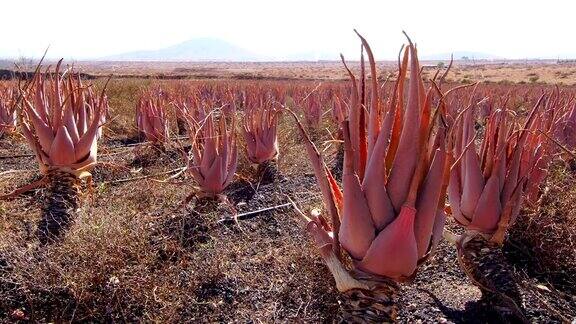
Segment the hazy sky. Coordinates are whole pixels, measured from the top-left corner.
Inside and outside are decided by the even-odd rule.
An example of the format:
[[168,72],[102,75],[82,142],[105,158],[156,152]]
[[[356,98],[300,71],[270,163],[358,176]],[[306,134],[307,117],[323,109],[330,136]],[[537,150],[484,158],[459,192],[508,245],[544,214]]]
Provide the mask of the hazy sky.
[[510,58],[576,56],[576,2],[555,0],[539,1],[511,1],[507,0],[459,1],[440,0],[432,1],[330,1],[302,0],[278,1],[221,0],[187,1],[165,0],[157,1],[101,0],[23,1],[10,0],[0,2],[0,57],[40,56],[45,48],[50,45],[49,57],[94,58],[136,50],[161,48],[197,37],[212,37],[221,38],[258,54],[282,56],[288,54],[313,51],[351,54],[357,57],[359,43],[352,30],[356,28],[366,37],[379,58],[393,58],[404,40],[401,30],[405,30],[418,45],[422,55],[461,51],[477,51]]

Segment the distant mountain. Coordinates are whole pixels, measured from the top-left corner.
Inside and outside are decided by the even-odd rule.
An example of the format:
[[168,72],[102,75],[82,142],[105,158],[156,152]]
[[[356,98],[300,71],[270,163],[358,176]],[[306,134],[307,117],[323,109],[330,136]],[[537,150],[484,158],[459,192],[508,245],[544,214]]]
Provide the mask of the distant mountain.
[[428,55],[424,55],[420,60],[449,60],[452,54],[455,60],[460,60],[468,58],[469,60],[475,59],[498,60],[504,59],[506,58],[495,55],[480,52],[464,51],[456,51],[452,53],[443,53]]
[[262,60],[263,58],[256,54],[232,44],[220,39],[212,38],[196,38],[171,46],[162,49],[130,52],[101,58],[101,60],[136,61],[253,61]]
[[[121,61],[306,61],[339,60],[339,54],[336,52],[332,53],[329,51],[311,51],[270,56],[261,55],[230,43],[221,39],[208,37],[191,39],[182,43],[160,49],[136,51],[100,58],[100,60]],[[459,60],[464,58],[481,60],[480,59],[496,60],[503,59],[503,57],[479,52],[463,51],[458,51],[454,53],[454,59]],[[420,60],[449,60],[451,53],[441,53],[443,54],[424,55]]]

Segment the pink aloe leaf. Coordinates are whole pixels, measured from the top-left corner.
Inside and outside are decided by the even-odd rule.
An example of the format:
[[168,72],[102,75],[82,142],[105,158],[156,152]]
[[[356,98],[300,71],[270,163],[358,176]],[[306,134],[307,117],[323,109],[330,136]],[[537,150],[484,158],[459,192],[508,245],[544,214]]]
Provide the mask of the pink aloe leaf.
[[379,100],[378,91],[379,90],[377,76],[375,59],[371,49],[366,39],[355,30],[355,32],[361,40],[363,46],[366,50],[369,59],[371,79],[371,101],[368,125],[368,156],[371,155],[377,140],[379,134],[380,128],[381,116],[382,114]]
[[[310,139],[295,113],[288,109],[288,111],[294,118],[301,136],[305,138],[305,144],[309,159],[311,163],[319,186],[322,193],[324,203],[332,220],[334,240],[339,243],[339,233],[341,225],[339,202],[342,201],[343,197],[342,193],[338,187],[315,145]],[[337,256],[340,255],[340,249],[339,244],[333,245],[334,252]]]
[[[403,131],[400,136],[398,147],[390,173],[390,177],[387,186],[389,196],[396,211],[399,211],[401,206],[406,199],[411,182],[406,179],[411,179],[416,168],[418,155],[419,131]],[[407,106],[405,114],[403,129],[418,129],[420,122],[420,115],[421,111],[419,93],[420,86],[418,81],[419,77],[419,66],[414,46],[412,44],[408,47],[411,54],[411,63],[409,91]]]
[[363,258],[371,243],[375,236],[375,229],[365,196],[362,191],[358,177],[354,171],[353,162],[348,157],[352,155],[352,146],[350,142],[350,135],[347,122],[345,122],[343,127],[345,158],[343,176],[343,188],[344,192],[343,211],[341,222],[340,235],[340,243],[354,258],[359,260]]
[[64,125],[61,125],[57,132],[49,152],[48,154],[52,163],[56,166],[64,166],[76,163],[75,159],[74,144],[67,129]]
[[416,214],[416,209],[407,206],[403,206],[398,217],[376,236],[365,256],[358,264],[359,268],[368,272],[396,279],[400,279],[412,275],[416,269],[418,260],[418,251],[414,231],[414,221]]
[[446,153],[444,146],[444,128],[440,128],[439,138],[440,146],[436,151],[429,170],[420,190],[416,204],[417,212],[415,222],[415,235],[417,243],[419,258],[422,258],[426,253],[430,244],[430,239],[432,235],[432,230],[435,222],[435,218],[437,213],[438,203],[441,199],[442,187],[439,183],[443,183],[445,167]]
[[463,144],[467,145],[465,149],[464,155],[462,163],[463,169],[463,176],[461,204],[461,212],[468,217],[472,217],[485,184],[478,156],[476,152],[475,139],[473,121],[472,117],[473,115],[471,110],[467,110],[463,118],[464,126],[464,139]]

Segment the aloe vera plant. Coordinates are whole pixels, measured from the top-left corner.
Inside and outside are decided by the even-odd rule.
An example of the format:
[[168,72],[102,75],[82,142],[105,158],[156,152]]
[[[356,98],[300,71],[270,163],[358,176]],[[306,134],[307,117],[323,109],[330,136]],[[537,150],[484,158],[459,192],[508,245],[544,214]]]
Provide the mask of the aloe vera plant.
[[5,134],[9,134],[15,131],[16,127],[16,121],[17,121],[15,108],[14,101],[15,101],[14,92],[12,88],[4,86],[0,87],[0,138]]
[[487,118],[484,132],[479,149],[477,150],[478,133],[475,127],[475,113],[477,105],[472,94],[468,105],[453,110],[455,114],[451,153],[456,162],[452,167],[448,192],[451,213],[454,219],[466,229],[465,233],[458,237],[447,232],[447,237],[457,244],[459,261],[464,271],[480,289],[485,297],[490,301],[498,304],[505,321],[527,321],[521,308],[522,302],[509,268],[500,248],[504,243],[508,229],[514,224],[520,212],[524,199],[533,199],[537,192],[534,181],[541,181],[545,175],[551,156],[546,134],[551,133],[553,122],[548,116],[553,115],[540,113],[546,96],[541,96],[529,113],[522,126],[516,121],[517,116],[507,109],[506,100],[499,108],[491,109]]
[[457,163],[452,169],[448,193],[452,216],[468,230],[480,234],[489,241],[502,244],[507,230],[514,222],[518,216],[527,183],[540,160],[545,158],[543,151],[543,138],[537,131],[538,111],[544,97],[541,97],[528,116],[522,128],[518,127],[505,105],[491,112],[487,120],[485,133],[479,150],[477,150],[477,132],[474,127],[474,103],[472,103],[455,118],[453,146],[452,154]]
[[61,60],[52,75],[47,75],[37,72],[30,86],[22,94],[23,107],[20,112],[20,124],[23,133],[39,164],[40,170],[44,176],[41,183],[47,185],[46,201],[42,208],[42,219],[38,228],[41,241],[45,242],[58,236],[69,223],[73,213],[78,207],[81,180],[86,178],[91,179],[90,171],[97,163],[97,142],[108,108],[108,102],[103,89],[99,96],[94,93],[91,87],[84,86],[79,77],[68,71],[67,76],[60,73]]
[[265,183],[274,181],[278,173],[276,162],[279,152],[277,131],[279,114],[280,112],[274,99],[271,95],[259,89],[259,91],[244,91],[244,123],[242,129],[243,136],[246,143],[246,154],[249,160],[258,166],[258,178]]
[[318,84],[314,86],[298,86],[293,88],[291,92],[291,97],[293,105],[302,113],[308,134],[309,134],[313,141],[316,141],[320,135],[322,119],[324,115],[324,110],[329,107],[330,101],[333,95],[333,89],[328,85]]
[[146,140],[155,144],[161,144],[168,140],[169,136],[168,131],[168,117],[166,111],[168,104],[165,93],[162,90],[159,89],[147,92],[139,99],[136,109],[136,121],[139,132]]
[[[345,316],[345,320],[358,320],[389,321],[395,319],[396,311],[394,304],[397,287],[393,282],[407,281],[414,277],[420,264],[432,254],[444,228],[444,194],[446,189],[451,158],[445,148],[446,129],[440,111],[431,109],[434,90],[425,91],[421,76],[416,47],[410,42],[399,65],[398,76],[393,93],[386,102],[381,102],[375,61],[368,43],[359,34],[370,61],[370,104],[364,101],[366,79],[362,78],[359,83],[344,61],[353,87],[347,116],[341,125],[344,139],[344,154],[343,191],[338,186],[313,143],[308,138],[306,146],[331,222],[331,226],[322,215],[300,215],[334,277],[338,290],[358,299]],[[353,269],[346,269],[341,260],[341,248],[352,258]],[[409,66],[410,73],[406,101],[403,94]],[[306,136],[304,128],[298,123],[301,133]],[[363,106],[369,107],[368,116]],[[366,306],[369,312],[362,311]]]
[[[235,114],[226,115],[223,109],[216,109],[208,110],[207,107],[212,107],[213,103],[209,100],[202,100],[197,98],[193,100],[181,101],[177,104],[187,122],[189,135],[192,147],[187,169],[198,184],[201,195],[214,198],[220,197],[224,190],[233,179],[237,165],[237,146],[235,130]],[[227,117],[232,124],[229,130],[227,126]]]
[[323,112],[324,97],[322,92],[318,91],[314,91],[308,95],[306,99],[302,98],[305,102],[303,106],[303,110],[306,122],[309,130],[315,130],[319,129],[321,123]]

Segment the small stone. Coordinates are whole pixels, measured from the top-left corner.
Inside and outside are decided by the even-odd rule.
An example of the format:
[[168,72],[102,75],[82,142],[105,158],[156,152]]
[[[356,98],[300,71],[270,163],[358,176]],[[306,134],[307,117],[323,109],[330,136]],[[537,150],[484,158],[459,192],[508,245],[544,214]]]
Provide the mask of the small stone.
[[16,309],[11,312],[11,316],[13,319],[20,320],[25,320],[26,318],[26,316],[23,310],[21,309]]
[[109,285],[110,285],[114,286],[119,284],[120,282],[119,278],[115,276],[111,276],[108,281]]
[[540,284],[536,285],[537,288],[541,290],[543,290],[547,292],[551,292],[551,291],[547,286]]
[[321,215],[321,211],[317,208],[313,208],[310,212],[311,216],[316,217],[320,216]]

